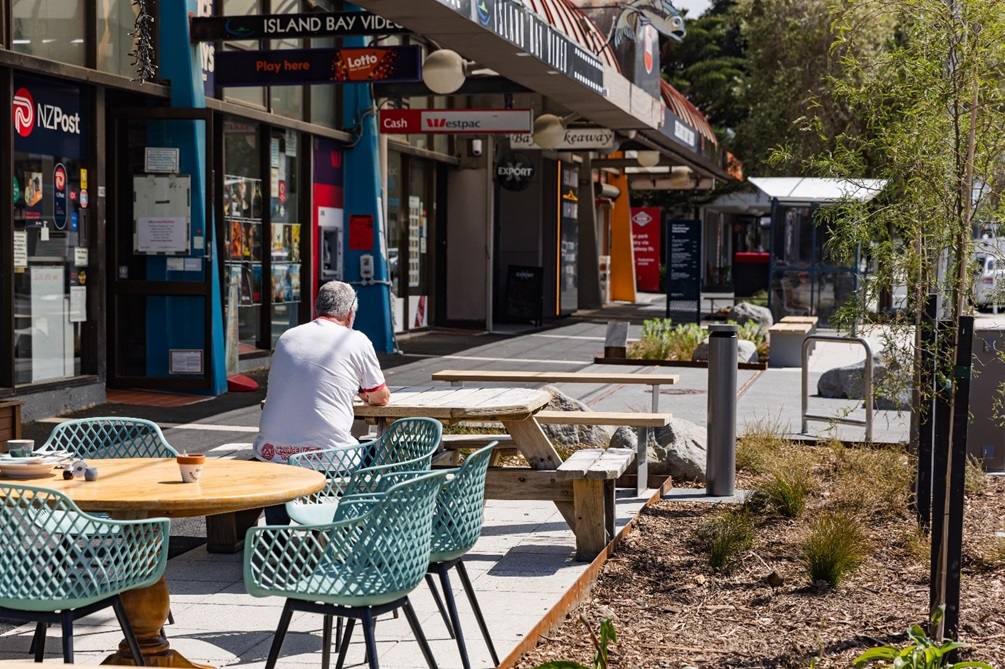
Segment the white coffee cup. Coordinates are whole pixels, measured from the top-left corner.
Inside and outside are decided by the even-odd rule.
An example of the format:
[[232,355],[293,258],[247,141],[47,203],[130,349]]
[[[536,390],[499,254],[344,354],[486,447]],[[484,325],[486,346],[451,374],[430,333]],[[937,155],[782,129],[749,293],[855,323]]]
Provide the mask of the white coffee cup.
[[17,451],[21,452],[26,456],[31,454],[34,449],[34,439],[12,439],[7,441],[7,452]]
[[205,455],[199,454],[180,454],[176,457],[181,477],[184,483],[192,483],[199,482],[205,461]]

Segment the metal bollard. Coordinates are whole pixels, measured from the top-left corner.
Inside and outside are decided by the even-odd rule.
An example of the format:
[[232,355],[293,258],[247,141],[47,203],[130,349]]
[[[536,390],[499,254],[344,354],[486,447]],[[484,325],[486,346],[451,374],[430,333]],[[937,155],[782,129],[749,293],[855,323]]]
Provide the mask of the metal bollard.
[[706,493],[710,496],[730,496],[734,495],[735,475],[736,411],[738,326],[734,324],[709,325],[708,390],[706,477]]

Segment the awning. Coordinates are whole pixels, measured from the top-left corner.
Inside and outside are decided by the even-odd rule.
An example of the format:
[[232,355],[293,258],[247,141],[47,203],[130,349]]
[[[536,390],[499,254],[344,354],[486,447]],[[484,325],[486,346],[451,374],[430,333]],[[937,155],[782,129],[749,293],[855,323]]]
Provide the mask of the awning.
[[780,202],[793,203],[830,203],[848,199],[868,202],[878,195],[886,185],[886,181],[877,179],[854,179],[775,177],[755,177],[747,180],[771,198],[776,199]]

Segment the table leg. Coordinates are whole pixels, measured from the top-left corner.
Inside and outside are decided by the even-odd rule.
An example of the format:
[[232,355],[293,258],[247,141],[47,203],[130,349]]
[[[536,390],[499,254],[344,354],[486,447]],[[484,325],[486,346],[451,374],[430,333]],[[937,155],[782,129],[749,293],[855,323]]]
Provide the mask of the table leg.
[[[502,420],[503,424],[507,431],[512,437],[514,443],[533,469],[542,470],[557,469],[562,460],[537,421],[532,417],[521,420]],[[573,502],[555,502],[557,507],[571,528],[576,532],[576,513]]]

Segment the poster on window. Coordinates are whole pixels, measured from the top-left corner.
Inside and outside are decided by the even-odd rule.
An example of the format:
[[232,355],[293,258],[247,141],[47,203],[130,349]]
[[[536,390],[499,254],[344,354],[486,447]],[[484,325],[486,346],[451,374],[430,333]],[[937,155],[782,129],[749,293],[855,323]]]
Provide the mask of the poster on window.
[[60,266],[34,266],[30,268],[31,290],[31,324],[32,382],[64,377],[64,365],[65,331],[67,320],[67,316],[64,310],[64,268]]

